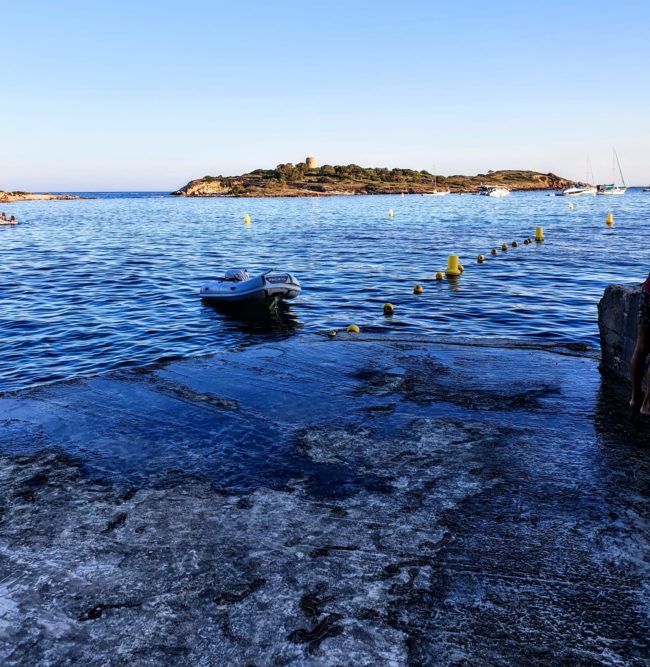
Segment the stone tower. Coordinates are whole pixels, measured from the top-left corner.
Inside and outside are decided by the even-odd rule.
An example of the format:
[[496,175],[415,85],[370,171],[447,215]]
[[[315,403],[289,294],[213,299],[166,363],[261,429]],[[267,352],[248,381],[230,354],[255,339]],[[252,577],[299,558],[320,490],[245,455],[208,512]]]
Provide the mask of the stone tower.
[[312,156],[309,156],[305,158],[305,160],[306,166],[308,170],[311,170],[318,169],[318,166],[316,158]]

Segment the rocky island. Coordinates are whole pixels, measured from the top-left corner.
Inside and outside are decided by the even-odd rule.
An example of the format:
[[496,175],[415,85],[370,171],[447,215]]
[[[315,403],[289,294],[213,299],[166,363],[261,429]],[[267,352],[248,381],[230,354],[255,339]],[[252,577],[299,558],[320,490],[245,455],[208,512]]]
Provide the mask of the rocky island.
[[54,200],[79,200],[83,198],[81,196],[65,194],[35,193],[16,191],[11,192],[0,190],[0,203],[8,203],[20,201],[43,200],[41,201]]
[[238,176],[208,176],[193,180],[171,194],[179,196],[208,197],[293,197],[337,195],[400,194],[425,194],[433,192],[436,188],[454,193],[475,193],[481,185],[498,185],[514,191],[529,190],[556,190],[575,186],[577,183],[553,174],[522,170],[508,170],[492,171],[474,176],[453,175],[449,176],[434,175],[425,170],[419,171],[410,169],[366,168],[353,164],[340,166],[324,165],[318,168],[313,157],[297,164],[280,164],[274,169],[260,169]]

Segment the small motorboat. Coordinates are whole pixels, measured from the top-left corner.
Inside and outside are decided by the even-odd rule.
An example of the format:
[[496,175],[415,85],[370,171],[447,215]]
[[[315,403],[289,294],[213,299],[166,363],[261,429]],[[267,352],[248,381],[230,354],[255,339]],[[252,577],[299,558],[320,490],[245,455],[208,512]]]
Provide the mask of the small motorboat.
[[597,192],[597,188],[590,185],[584,186],[578,186],[566,189],[562,192],[562,196],[595,196]]
[[299,281],[290,272],[277,272],[272,269],[263,270],[258,276],[250,277],[246,269],[228,269],[223,277],[219,277],[204,284],[200,290],[200,296],[203,301],[210,304],[229,305],[243,305],[247,304],[273,306],[284,300],[296,298],[302,290]]
[[495,198],[502,198],[507,196],[511,194],[510,190],[504,187],[492,185],[484,185],[482,184],[479,188],[477,192],[480,195],[487,196]]

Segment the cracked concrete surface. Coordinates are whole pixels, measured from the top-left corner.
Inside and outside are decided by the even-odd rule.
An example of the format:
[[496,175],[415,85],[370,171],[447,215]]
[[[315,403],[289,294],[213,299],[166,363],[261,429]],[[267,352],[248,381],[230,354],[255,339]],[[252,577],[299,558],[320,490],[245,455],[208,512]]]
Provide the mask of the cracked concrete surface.
[[571,349],[454,345],[415,339],[338,338],[332,341],[309,337],[0,396],[0,661],[6,665],[511,665],[646,665],[649,652],[648,501],[650,426],[632,416],[599,377],[595,358]]

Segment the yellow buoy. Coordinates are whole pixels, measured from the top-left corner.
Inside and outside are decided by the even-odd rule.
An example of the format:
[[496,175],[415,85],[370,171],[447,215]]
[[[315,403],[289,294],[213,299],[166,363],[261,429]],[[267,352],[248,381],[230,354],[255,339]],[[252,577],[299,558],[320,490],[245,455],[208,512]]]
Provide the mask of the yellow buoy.
[[498,253],[497,249],[495,248],[494,247],[491,251],[492,256],[493,255],[497,255]]
[[437,272],[435,275],[436,280],[440,281],[443,280],[443,273],[441,272]]
[[417,295],[419,295],[423,293],[423,289],[421,285],[417,284],[416,284],[413,289],[413,293]]
[[448,264],[445,270],[445,274],[452,277],[455,276],[459,276],[462,272],[459,266],[459,260],[458,256],[454,255],[448,255]]
[[246,225],[250,224],[251,220],[250,216],[247,213],[244,217],[244,222]]
[[612,226],[614,223],[614,221],[613,214],[609,212],[606,218],[606,223],[608,226]]
[[359,327],[356,325],[352,324],[347,327],[347,332],[350,333],[359,333],[360,331]]
[[518,247],[518,245],[516,241],[513,241],[511,244],[512,247]]
[[384,304],[383,309],[384,315],[392,315],[394,311],[394,307],[393,304],[387,302],[387,303]]
[[541,227],[536,227],[535,234],[535,241],[538,242],[542,242],[544,241],[543,228]]
[[501,246],[502,251],[507,251],[507,244],[505,243],[504,242]]
[[477,263],[481,264],[482,263],[484,262],[484,255],[480,254],[477,257]]
[[391,209],[389,209],[387,214],[389,218],[394,216],[394,211]]

